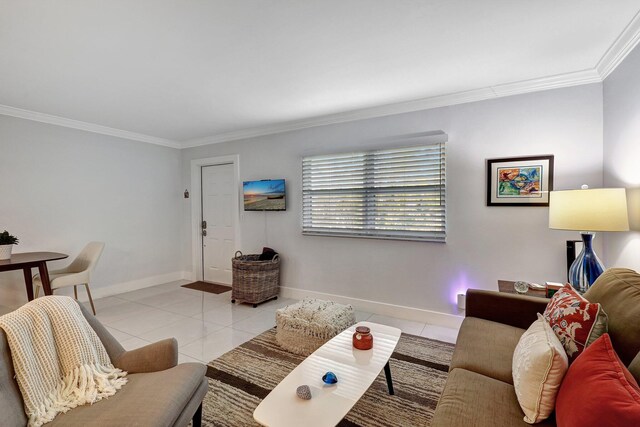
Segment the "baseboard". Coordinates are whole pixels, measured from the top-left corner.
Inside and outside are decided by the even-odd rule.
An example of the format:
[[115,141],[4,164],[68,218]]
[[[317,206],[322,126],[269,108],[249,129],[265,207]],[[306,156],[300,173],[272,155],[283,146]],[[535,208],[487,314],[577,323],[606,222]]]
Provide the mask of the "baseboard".
[[[91,288],[93,300],[123,293],[159,285],[178,280],[189,280],[186,276],[192,274],[182,271],[178,271],[160,275],[147,277],[126,282],[118,283],[102,287],[95,288]],[[80,301],[87,301],[88,298],[81,288],[78,296]]]
[[192,271],[183,271],[182,274],[183,275],[182,279],[191,281],[192,282],[196,281],[196,280]]
[[[345,304],[351,304],[356,310],[421,322],[436,325],[453,328],[459,328],[464,317],[455,315],[428,310],[344,296],[290,287],[280,287],[280,295],[284,298],[301,299],[308,297],[330,300]],[[160,275],[147,277],[126,282],[118,283],[102,287],[92,288],[92,295],[94,299],[102,298],[180,280],[193,281],[192,272],[188,271],[177,271]],[[88,300],[86,293],[81,289],[79,293],[79,300],[84,301]],[[64,290],[71,293],[71,287]]]
[[302,289],[287,287],[280,287],[280,295],[285,298],[300,299],[307,297],[329,300],[344,304],[351,304],[356,310],[421,322],[441,326],[452,328],[459,328],[464,317],[455,315],[417,308],[391,304],[337,295]]
[[[192,281],[192,272],[182,271],[178,271],[160,275],[147,277],[126,282],[118,283],[101,287],[91,287],[91,291],[93,299],[97,299],[167,283],[180,280]],[[0,298],[3,307],[15,309],[27,302],[24,284],[19,282],[23,280],[22,277],[15,279],[16,286],[12,287],[5,286],[0,289]],[[55,295],[73,296],[73,287],[66,287],[56,290]],[[84,302],[88,301],[88,297],[82,285],[78,290],[78,299]]]

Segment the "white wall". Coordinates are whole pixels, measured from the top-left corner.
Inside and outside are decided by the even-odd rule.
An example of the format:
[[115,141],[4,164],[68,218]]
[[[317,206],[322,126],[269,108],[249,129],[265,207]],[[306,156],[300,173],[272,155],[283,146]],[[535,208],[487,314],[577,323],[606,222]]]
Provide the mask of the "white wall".
[[636,47],[603,83],[604,113],[604,184],[608,187],[626,187],[629,208],[630,232],[616,233],[606,233],[605,263],[606,267],[626,267],[640,271],[640,47]]
[[[602,185],[602,85],[594,84],[379,118],[313,128],[286,133],[183,150],[183,185],[190,188],[190,160],[239,153],[241,180],[285,178],[287,182],[287,212],[243,212],[241,220],[242,240],[239,246],[245,253],[256,253],[267,244],[283,254],[283,286],[448,313],[457,313],[454,302],[456,292],[470,287],[496,290],[498,278],[539,281],[565,279],[565,239],[578,237],[576,233],[548,230],[548,209],[543,207],[485,207],[485,158],[541,154],[555,154],[555,189],[577,188],[584,183],[597,187]],[[398,137],[431,130],[442,130],[449,134],[447,153],[448,211],[448,240],[446,244],[415,242],[305,236],[301,235],[301,158],[307,155],[382,147]],[[185,205],[183,217],[185,269],[191,270],[191,215],[189,206]],[[265,214],[268,227],[265,235]]]
[[[36,251],[57,251],[75,256],[89,240],[106,241],[106,247],[96,272],[92,289],[96,297],[123,287],[137,287],[179,278],[182,270],[180,226],[183,202],[179,150],[142,143],[19,119],[0,116],[0,231],[6,229],[20,238],[20,243],[13,252]],[[22,272],[0,273],[0,305],[12,306],[27,301]],[[52,263],[50,269],[67,265],[67,260]]]

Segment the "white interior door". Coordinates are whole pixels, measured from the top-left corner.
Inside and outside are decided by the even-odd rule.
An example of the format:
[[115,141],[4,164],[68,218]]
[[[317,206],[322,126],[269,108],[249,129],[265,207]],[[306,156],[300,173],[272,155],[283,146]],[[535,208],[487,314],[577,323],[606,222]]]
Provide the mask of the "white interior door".
[[234,175],[234,164],[222,164],[224,165],[202,166],[202,233],[203,281],[231,284],[232,278],[232,267],[231,260],[235,252],[235,224],[234,217],[237,213],[237,190]]

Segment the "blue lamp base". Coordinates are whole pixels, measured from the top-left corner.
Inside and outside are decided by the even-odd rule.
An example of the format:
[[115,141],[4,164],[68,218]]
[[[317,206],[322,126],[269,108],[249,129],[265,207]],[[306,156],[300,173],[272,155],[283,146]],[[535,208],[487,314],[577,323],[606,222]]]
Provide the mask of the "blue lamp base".
[[578,292],[582,293],[586,292],[589,288],[602,273],[604,270],[604,266],[593,250],[592,243],[595,233],[587,232],[583,232],[581,235],[583,242],[583,249],[571,265],[569,272],[569,282]]

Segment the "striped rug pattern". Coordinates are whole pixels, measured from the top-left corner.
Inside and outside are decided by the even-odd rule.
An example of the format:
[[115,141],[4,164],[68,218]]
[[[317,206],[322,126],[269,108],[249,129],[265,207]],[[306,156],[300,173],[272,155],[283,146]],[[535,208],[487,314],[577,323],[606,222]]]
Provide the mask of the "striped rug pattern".
[[[445,383],[454,345],[411,335],[403,334],[390,361],[395,391],[395,396],[388,395],[384,372],[380,374],[366,393],[338,425],[342,427],[363,426],[383,426],[388,427],[425,426],[429,425]],[[203,426],[257,426],[252,415],[256,407],[279,382],[305,358],[282,350],[275,342],[275,328],[260,335],[209,363],[207,369],[209,389],[203,403]]]

